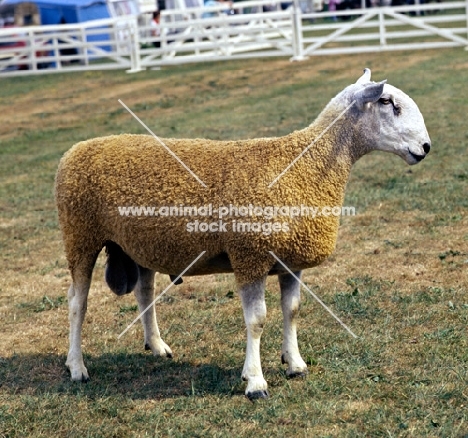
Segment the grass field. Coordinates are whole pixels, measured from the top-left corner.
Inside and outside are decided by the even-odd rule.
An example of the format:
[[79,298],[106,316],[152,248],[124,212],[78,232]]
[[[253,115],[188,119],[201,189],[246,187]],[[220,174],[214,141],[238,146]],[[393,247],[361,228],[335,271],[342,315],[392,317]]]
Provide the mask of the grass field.
[[[129,75],[123,72],[102,72],[3,79],[0,89],[0,273],[0,437],[101,437],[157,436],[192,437],[286,437],[468,437],[468,195],[467,53],[461,49],[435,51],[315,58],[299,63],[271,59],[184,66]],[[311,371],[305,379],[288,380],[280,361],[282,321],[277,283],[273,277],[267,283],[268,318],[262,341],[262,361],[271,399],[251,404],[244,396],[244,384],[240,379],[245,347],[245,329],[232,275],[187,278],[181,286],[174,287],[157,307],[162,336],[175,353],[172,361],[154,358],[144,350],[142,329],[139,324],[118,341],[116,336],[138,315],[134,296],[114,297],[103,281],[104,257],[98,259],[83,331],[85,359],[92,380],[86,384],[72,383],[64,365],[68,346],[67,290],[70,280],[59,234],[52,192],[55,172],[61,155],[75,142],[92,137],[125,132],[144,133],[143,129],[116,101],[121,99],[160,136],[226,139],[281,135],[308,125],[335,94],[359,77],[364,66],[372,68],[374,80],[385,79],[414,97],[425,117],[433,148],[423,163],[410,168],[398,157],[382,153],[370,154],[357,163],[350,177],[345,205],[356,206],[356,217],[343,217],[335,254],[322,265],[305,272],[305,281],[360,338],[354,340],[305,292],[299,320],[299,344]],[[168,277],[157,277],[158,292],[168,284]]]

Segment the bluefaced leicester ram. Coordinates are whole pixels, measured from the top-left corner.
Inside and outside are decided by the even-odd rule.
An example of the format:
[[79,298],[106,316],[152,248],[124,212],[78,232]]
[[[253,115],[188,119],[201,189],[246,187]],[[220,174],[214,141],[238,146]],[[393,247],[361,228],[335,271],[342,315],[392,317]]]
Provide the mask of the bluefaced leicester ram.
[[[336,215],[298,216],[289,219],[287,226],[242,232],[235,228],[234,222],[210,228],[210,232],[197,232],[188,228],[190,217],[169,215],[121,215],[118,210],[123,206],[315,206],[319,208],[342,206],[345,188],[352,165],[361,157],[376,149],[400,155],[410,166],[419,162],[429,153],[430,141],[421,113],[413,100],[400,90],[383,82],[377,83],[370,81],[370,70],[366,69],[362,77],[337,95],[310,126],[282,137],[229,141],[217,141],[202,139],[163,139],[164,144],[204,182],[205,188],[152,136],[126,134],[93,139],[76,144],[63,156],[57,172],[55,189],[59,220],[72,279],[68,295],[70,315],[70,346],[67,362],[73,380],[88,380],[88,372],[82,359],[81,331],[94,264],[100,251],[106,246],[108,257],[106,280],[116,294],[128,293],[134,289],[141,311],[154,300],[154,272],[177,276],[204,250],[204,256],[185,273],[190,276],[227,272],[234,272],[242,303],[247,330],[246,359],[241,377],[247,381],[246,394],[250,399],[267,397],[267,384],[263,376],[260,360],[260,340],[266,315],[264,289],[266,277],[274,274],[279,276],[284,320],[283,362],[288,365],[287,376],[303,375],[308,369],[299,352],[296,335],[296,319],[300,298],[300,283],[272,256],[271,251],[299,278],[303,269],[318,265],[332,253],[336,242],[339,219]],[[156,355],[173,356],[170,347],[160,338],[154,307],[142,316],[146,348]]]

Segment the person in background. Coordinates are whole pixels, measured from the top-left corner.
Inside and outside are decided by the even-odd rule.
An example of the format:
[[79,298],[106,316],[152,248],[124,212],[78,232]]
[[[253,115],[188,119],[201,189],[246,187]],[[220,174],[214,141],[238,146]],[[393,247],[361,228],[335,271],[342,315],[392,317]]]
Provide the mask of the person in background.
[[[337,9],[337,5],[339,2],[339,0],[329,0],[328,7],[328,11],[333,12],[335,12]],[[331,17],[332,21],[336,22],[337,21],[337,17],[335,16],[333,16]]]
[[[152,19],[150,24],[151,28],[151,37],[155,38],[159,38],[161,34],[160,25],[160,11],[158,10],[153,12]],[[152,42],[152,43],[154,47],[159,48],[161,44],[159,40],[155,41]]]

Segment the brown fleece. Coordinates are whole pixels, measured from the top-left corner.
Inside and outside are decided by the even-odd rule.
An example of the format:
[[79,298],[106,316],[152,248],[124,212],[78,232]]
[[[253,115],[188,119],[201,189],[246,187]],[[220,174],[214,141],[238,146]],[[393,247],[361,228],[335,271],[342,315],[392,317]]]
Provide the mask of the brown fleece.
[[[151,136],[125,134],[93,139],[76,144],[62,157],[56,177],[56,199],[67,259],[73,276],[90,275],[97,255],[108,240],[117,243],[139,265],[163,273],[177,275],[187,267],[202,250],[207,252],[186,275],[199,275],[233,271],[240,286],[281,271],[268,251],[273,252],[294,271],[318,265],[334,251],[340,217],[278,217],[268,220],[263,217],[224,217],[228,232],[187,232],[187,223],[195,221],[218,222],[218,217],[204,217],[120,216],[118,206],[200,206],[212,204],[214,209],[220,206],[302,206],[342,206],[346,184],[352,164],[369,150],[360,140],[362,129],[356,109],[352,109],[318,140],[323,131],[350,102],[350,92],[345,89],[325,109],[315,122],[307,128],[279,138],[262,138],[238,141],[217,141],[201,139],[161,139],[206,185],[206,189]],[[289,230],[273,232],[267,236],[260,232],[232,232],[232,220],[244,222],[287,222]],[[312,142],[310,149],[269,190],[268,185]]]

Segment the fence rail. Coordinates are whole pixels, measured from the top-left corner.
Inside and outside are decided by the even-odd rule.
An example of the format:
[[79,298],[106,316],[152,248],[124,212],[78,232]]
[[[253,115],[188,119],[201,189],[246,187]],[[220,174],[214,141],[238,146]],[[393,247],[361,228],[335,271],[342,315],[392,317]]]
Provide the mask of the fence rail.
[[132,16],[76,24],[0,29],[0,76],[23,75],[67,71],[114,69],[125,69],[130,72],[176,64],[256,57],[286,56],[294,60],[301,60],[310,56],[361,53],[381,51],[452,47],[459,46],[468,48],[468,0],[433,4],[362,9],[328,12],[302,13],[298,0],[287,10],[281,10],[281,0],[254,0],[234,4],[234,10],[226,11],[225,6],[163,11],[158,36],[154,35],[154,28],[138,25],[137,18]]
[[0,29],[0,75],[39,74],[49,72],[101,69],[132,69],[136,64],[135,59],[140,55],[136,52],[138,35],[138,29],[136,17],[126,17],[122,19],[116,19],[96,20],[80,24],[55,25]]
[[[303,33],[307,35],[303,39],[303,56],[355,53],[362,53],[376,51],[409,50],[461,46],[468,47],[467,18],[467,3],[463,2],[444,3],[442,10],[439,3],[416,6],[385,7],[370,9],[365,13],[361,10],[341,12],[340,15],[356,18],[345,24],[341,23],[332,25],[308,25],[303,27]],[[331,17],[332,13],[306,14],[302,18],[312,20],[319,18]],[[430,12],[445,13],[454,9],[456,13],[448,15],[431,15]],[[329,31],[328,35],[323,35],[323,31]]]

